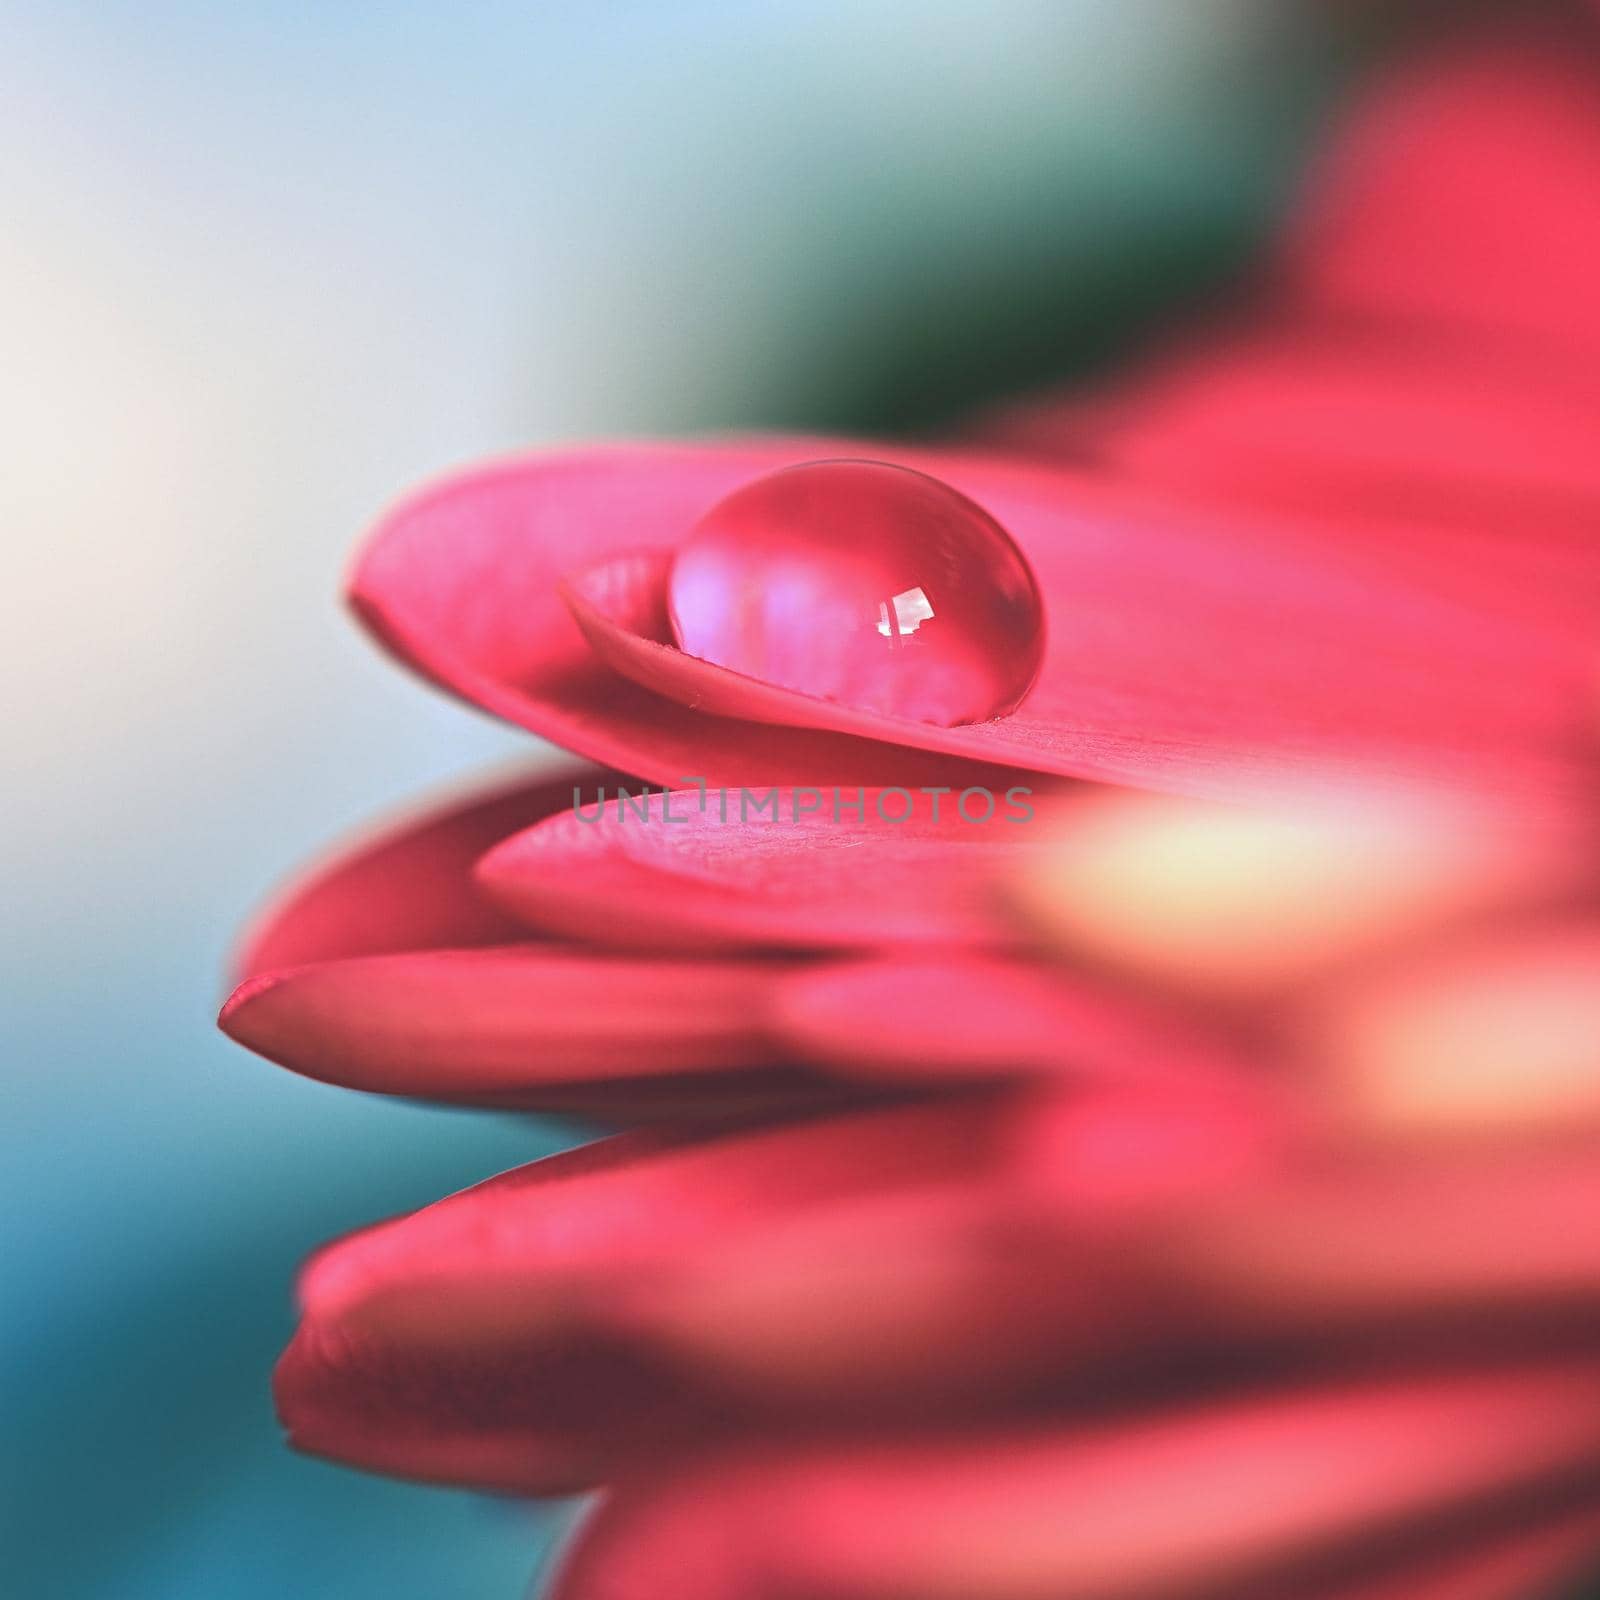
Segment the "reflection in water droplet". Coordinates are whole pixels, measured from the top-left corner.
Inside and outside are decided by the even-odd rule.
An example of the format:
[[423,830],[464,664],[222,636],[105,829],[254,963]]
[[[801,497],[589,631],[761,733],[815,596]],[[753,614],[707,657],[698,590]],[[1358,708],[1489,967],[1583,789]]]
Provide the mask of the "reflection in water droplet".
[[1005,531],[977,505],[938,480],[910,469],[877,462],[841,460],[785,468],[741,487],[704,516],[674,558],[667,590],[678,645],[692,655],[776,685],[876,712],[947,726],[992,718],[1013,711],[1032,686],[1042,658],[1045,623],[1033,573]]

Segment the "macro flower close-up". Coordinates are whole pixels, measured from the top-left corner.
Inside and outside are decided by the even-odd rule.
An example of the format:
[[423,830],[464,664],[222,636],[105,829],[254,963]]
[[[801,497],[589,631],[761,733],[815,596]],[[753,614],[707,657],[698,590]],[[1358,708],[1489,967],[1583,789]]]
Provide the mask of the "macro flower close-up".
[[[360,829],[268,898],[232,943],[220,1029],[353,1130],[297,1157],[286,1112],[235,1157],[258,1187],[276,1162],[296,1196],[338,1189],[337,1221],[295,1233],[294,1320],[270,1374],[272,1407],[297,1469],[368,1486],[380,1544],[396,1479],[427,1486],[411,1504],[493,1503],[482,1525],[547,1600],[1578,1600],[1600,1571],[1600,15],[1590,4],[1239,4],[1125,22],[1173,32],[1166,66],[1211,49],[1262,96],[1286,149],[1254,232],[1219,264],[1166,267],[1153,231],[1095,288],[1086,269],[988,325],[900,408],[828,406],[610,425],[439,472],[389,500],[345,566],[346,620],[447,708],[401,681],[393,714],[400,747],[471,708],[515,729],[498,768]],[[325,668],[238,711],[313,723],[338,691]],[[398,1100],[415,1145],[371,1146],[400,1188],[339,1167]],[[363,1577],[356,1559],[306,1593],[437,1594],[439,1578]],[[885,302],[947,326],[910,249]],[[838,359],[859,385],[892,366],[888,332]],[[1134,304],[1135,258],[1194,292]],[[486,1125],[498,1155],[409,1156]],[[207,1097],[269,1070],[230,1046]],[[763,382],[812,385],[799,336]],[[278,1260],[240,1245],[250,1277],[284,1294]],[[977,182],[948,201],[980,233],[990,212]],[[442,1572],[475,1540],[476,1521],[438,1538]],[[810,249],[849,256],[848,233],[819,228]]]

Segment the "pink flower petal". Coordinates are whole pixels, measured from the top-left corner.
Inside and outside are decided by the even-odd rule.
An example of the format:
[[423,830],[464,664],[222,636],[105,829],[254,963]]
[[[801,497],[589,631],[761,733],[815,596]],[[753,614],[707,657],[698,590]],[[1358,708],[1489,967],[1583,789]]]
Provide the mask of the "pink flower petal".
[[1105,788],[1087,791],[1053,812],[1054,839],[1020,862],[1012,898],[1042,939],[1073,960],[1169,995],[1187,994],[1209,1004],[1247,1006],[1330,981],[1360,964],[1371,965],[1452,928],[1594,893],[1590,816],[1537,812],[1526,804],[1505,810],[1463,805],[1442,794],[1307,789],[1288,803],[1260,806],[1227,805]]
[[1270,506],[1294,514],[1293,539],[1321,539],[1370,569],[1375,581],[1416,581],[1566,633],[1580,648],[1600,593],[1600,557],[1591,535],[1600,501],[1600,465],[1590,439],[1600,393],[1600,226],[1591,197],[1600,186],[1600,47],[1593,33],[1505,7],[1502,19],[1392,70],[1358,101],[1307,185],[1300,220],[1248,312],[1096,393],[1078,392],[1008,410],[978,435],[1037,459],[1088,462],[1180,497],[1259,511]]
[[629,1310],[688,1263],[705,1262],[774,1222],[847,1199],[977,1184],[1003,1160],[1012,1113],[999,1103],[960,1100],[689,1142],[680,1134],[632,1134],[540,1162],[328,1247],[309,1265],[300,1285],[305,1319],[278,1372],[279,1406],[297,1446],[377,1470],[535,1492],[566,1490],[695,1432],[719,1431],[738,1417],[728,1404],[689,1386],[668,1344],[639,1337]]
[[617,775],[590,768],[570,768],[559,774],[501,783],[483,793],[415,815],[373,833],[335,854],[329,865],[305,875],[259,917],[243,941],[233,967],[238,981],[277,968],[348,957],[500,943],[524,936],[521,926],[475,889],[470,873],[474,861],[493,845],[536,820],[571,806],[575,788],[588,793],[598,781],[615,782]]
[[479,862],[479,882],[497,903],[535,929],[610,945],[678,951],[759,946],[821,948],[872,945],[1005,945],[1019,936],[995,903],[995,885],[1029,848],[1032,804],[1022,792],[1012,797],[986,789],[965,803],[976,821],[963,820],[960,794],[828,787],[808,790],[689,790],[629,803],[612,796],[598,816],[593,805],[559,814],[505,841]]
[[[894,778],[912,782],[945,780],[968,784],[1005,782],[1006,767],[972,765],[986,759],[987,751],[971,739],[972,725],[946,729],[856,708],[761,681],[683,652],[672,639],[664,597],[672,551],[662,549],[624,554],[579,571],[562,583],[562,596],[594,654],[623,677],[713,717],[749,719],[770,726],[823,729],[863,739],[893,738],[905,752],[890,769]],[[930,751],[966,758],[957,762],[929,760]],[[1011,719],[1000,719],[977,727],[998,728]],[[819,775],[834,775],[830,765]]]
[[936,955],[825,963],[797,968],[778,989],[775,1026],[779,1038],[799,1057],[856,1076],[914,1079],[1054,1072],[1069,1078],[1136,1078],[1151,1071],[1200,1070],[1204,1043],[1149,1006],[1115,989],[1048,966],[975,957]]
[[1274,1170],[1284,1140],[1270,1110],[1236,1086],[1230,1096],[1176,1078],[1072,1093],[1041,1106],[1024,1100],[1015,1133],[985,1180],[855,1197],[774,1218],[759,1230],[730,1231],[714,1251],[682,1260],[627,1304],[627,1323],[717,1392],[771,1405],[776,1397],[813,1422],[831,1418],[836,1429],[926,1421],[931,1406],[947,1421],[1029,1405],[1036,1411],[1104,1402],[1109,1393],[1169,1368],[1175,1345],[1192,1364],[1220,1328],[1204,1290],[1175,1298],[1166,1266],[1166,1243],[1190,1212]]
[[1484,333],[1546,341],[1557,350],[1600,352],[1600,302],[1593,289],[1600,272],[1600,214],[1593,201],[1600,184],[1600,49],[1592,29],[1541,15],[1541,8],[1516,6],[1479,36],[1420,55],[1378,81],[1350,115],[1312,184],[1305,216],[1287,257],[1295,290],[1320,304],[1359,314],[1447,322]]
[[1421,581],[1472,602],[1573,631],[1587,624],[1600,591],[1600,566],[1589,533],[1600,505],[1600,462],[1593,447],[1593,421],[1600,398],[1600,371],[1560,355],[1489,353],[1462,335],[1332,323],[1277,304],[1253,320],[1232,322],[1132,370],[1106,393],[1078,392],[1004,409],[985,426],[983,437],[1036,458],[1085,463],[1200,502],[1277,509],[1296,518],[1295,537],[1313,538],[1308,518],[1336,522],[1344,544],[1382,580]]
[[1173,1081],[1062,1097],[971,1097],[694,1140],[683,1134],[632,1135],[535,1165],[329,1247],[303,1282],[305,1321],[280,1375],[280,1402],[298,1443],[380,1470],[543,1490],[648,1464],[657,1453],[733,1432],[794,1440],[815,1427],[907,1426],[934,1404],[947,1422],[1029,1404],[1095,1404],[1181,1353],[1192,1377],[1220,1354],[1360,1361],[1547,1347],[1591,1326],[1600,1300],[1600,1260],[1593,1237],[1568,1222],[1593,1210],[1594,1159],[1432,1163],[1297,1162],[1247,1127],[1242,1105]]
[[1353,1562],[1405,1559],[1407,1535],[1477,1537],[1497,1505],[1567,1508],[1557,1489],[1591,1475],[1600,1440],[1600,1372],[1592,1363],[1412,1377],[1261,1395],[1053,1434],[1046,1431],[742,1456],[622,1486],[604,1503],[569,1553],[552,1591],[557,1600],[640,1600],[657,1593],[662,1573],[697,1600],[779,1600],[782,1596],[917,1597],[923,1600],[1153,1600],[1180,1596],[1301,1594]]
[[[852,782],[961,782],[907,766],[887,745],[1040,772],[1117,779],[1155,787],[1226,793],[1310,764],[1441,774],[1507,784],[1546,779],[1579,725],[1580,668],[1555,648],[1532,649],[1527,628],[1347,569],[1326,553],[1307,553],[1274,529],[1157,515],[1087,481],[977,457],[797,439],[665,449],[616,449],[514,462],[466,474],[404,504],[379,527],[355,572],[353,602],[381,639],[435,682],[573,748],[668,783],[703,777],[713,783]],[[1030,558],[1047,600],[1050,646],[1037,690],[1011,718],[949,729],[871,715],[746,680],[634,632],[641,606],[629,583],[585,590],[586,622],[614,665],[647,680],[650,692],[606,669],[562,604],[560,585],[614,558],[670,549],[715,500],[752,476],[810,456],[878,451],[944,478],[1000,519]],[[706,713],[747,708],[754,722]]]
[[1464,937],[1356,980],[1326,997],[1302,1023],[1307,1052],[1334,1113],[1373,1134],[1430,1140],[1451,1136],[1496,1140],[1581,1139],[1600,1131],[1600,921],[1570,917]]
[[817,732],[690,715],[608,671],[588,650],[560,595],[561,581],[606,556],[675,544],[710,505],[746,478],[815,453],[838,453],[813,440],[708,448],[644,447],[494,463],[444,481],[403,501],[379,524],[359,556],[350,583],[350,601],[358,617],[393,654],[439,686],[575,751],[641,752],[646,762],[631,769],[664,783],[714,772],[718,781],[805,782],[824,772],[843,781],[887,782],[950,769],[903,750]]
[[[423,1231],[425,1243],[438,1242],[459,1213],[518,1190],[547,1186],[559,1202],[566,1183],[582,1185],[672,1148],[673,1137],[653,1132],[623,1135],[491,1180],[412,1217],[379,1226],[323,1247],[301,1276],[302,1322],[273,1375],[276,1405],[294,1447],[373,1471],[486,1488],[559,1492],[584,1486],[629,1442],[638,1448],[683,1429],[667,1387],[641,1363],[634,1371],[603,1349],[584,1350],[560,1337],[556,1293],[551,1293],[551,1336],[540,1342],[538,1362],[520,1361],[471,1334],[474,1315],[491,1325],[492,1308],[449,1273],[453,1251],[479,1257],[494,1247],[495,1232],[479,1228],[465,1253],[467,1229],[459,1229],[450,1253],[420,1252],[412,1332],[458,1324],[462,1358],[453,1364],[409,1354],[406,1339],[362,1324],[363,1301],[381,1302],[385,1280],[399,1280],[409,1233]],[[595,1220],[576,1216],[578,1240],[593,1230]],[[553,1230],[549,1248],[560,1251],[560,1235]]]
[[[1600,1304],[1600,1233],[1575,1221],[1600,1214],[1600,1149],[1593,1137],[1570,1148],[1387,1150],[1358,1149],[1342,1158],[1279,1163],[1202,1195],[1194,1185],[1182,1211],[1126,1245],[1130,1258],[1165,1284],[1192,1324],[1217,1326],[1232,1336],[1313,1338],[1342,1344],[1361,1336],[1391,1347],[1402,1330],[1420,1338],[1447,1330],[1458,1345],[1491,1346],[1509,1334],[1592,1339]],[[1079,1187],[1064,1177],[1043,1202],[1077,1227],[1083,1206]]]
[[274,1061],[322,1081],[378,1092],[554,1109],[594,1109],[656,1103],[681,1111],[706,1103],[707,1090],[725,1092],[731,1101],[801,1090],[780,1067],[765,1025],[777,969],[753,963],[636,961],[547,946],[515,945],[353,958],[267,972],[239,986],[221,1013],[220,1024],[232,1038]]

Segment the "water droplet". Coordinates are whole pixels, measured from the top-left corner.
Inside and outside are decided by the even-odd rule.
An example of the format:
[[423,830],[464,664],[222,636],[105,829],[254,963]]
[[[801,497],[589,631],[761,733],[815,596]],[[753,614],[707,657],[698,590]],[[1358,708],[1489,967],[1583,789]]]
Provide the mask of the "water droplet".
[[989,719],[1013,711],[1032,686],[1042,659],[1044,631],[1042,603],[1032,572],[1005,530],[979,506],[935,478],[907,468],[871,461],[833,459],[785,468],[740,487],[705,515],[673,558],[667,599],[677,640],[684,652],[764,681],[866,710],[947,726]]

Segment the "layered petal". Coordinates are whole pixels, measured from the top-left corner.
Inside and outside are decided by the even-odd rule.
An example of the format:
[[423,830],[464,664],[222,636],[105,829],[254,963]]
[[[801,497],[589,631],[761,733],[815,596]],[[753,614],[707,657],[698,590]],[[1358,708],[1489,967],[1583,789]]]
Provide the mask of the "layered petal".
[[602,944],[671,950],[763,947],[820,949],[880,945],[994,946],[1015,943],[1019,933],[998,902],[996,887],[1033,839],[1031,791],[1013,786],[1009,797],[985,787],[957,793],[945,785],[931,794],[900,788],[690,790],[632,798],[561,813],[503,842],[478,864],[479,881],[496,902],[533,928]]
[[370,835],[297,884],[260,918],[237,960],[241,980],[218,1019],[228,1035],[268,1058],[323,1081],[366,1090],[493,1106],[525,1107],[630,1121],[712,1110],[744,1111],[836,1098],[839,1091],[789,1066],[766,1023],[779,968],[762,962],[636,963],[539,937],[482,891],[472,871],[482,853],[532,823],[636,781],[598,768],[566,766],[558,774],[499,786]]
[[[549,1293],[547,1321],[554,1334],[540,1343],[538,1361],[519,1361],[492,1341],[497,1317],[509,1324],[519,1309],[538,1317],[536,1306],[510,1304],[502,1314],[475,1289],[473,1269],[508,1230],[469,1222],[485,1201],[548,1184],[558,1203],[569,1184],[603,1182],[614,1170],[673,1149],[672,1135],[654,1132],[623,1135],[491,1180],[411,1218],[392,1222],[325,1247],[300,1276],[301,1324],[274,1372],[274,1398],[292,1445],[370,1470],[493,1489],[561,1491],[584,1484],[627,1442],[644,1449],[684,1431],[685,1421],[670,1403],[670,1387],[641,1360],[631,1366],[600,1347],[583,1348],[562,1337],[558,1295]],[[450,1241],[450,1249],[424,1248],[413,1255],[418,1290],[409,1307],[401,1297],[399,1336],[384,1321],[385,1287],[403,1278],[411,1235],[420,1231],[424,1247]],[[568,1214],[580,1242],[608,1220]],[[561,1252],[560,1230],[552,1230],[548,1249]],[[453,1342],[455,1359],[435,1353]]]
[[1398,1355],[1491,1359],[1508,1350],[1563,1350],[1600,1327],[1600,1245],[1572,1219],[1593,1214],[1600,1186],[1595,1149],[1417,1161],[1320,1154],[1294,1143],[1271,1099],[1174,1078],[1052,1098],[982,1095],[706,1137],[637,1133],[538,1164],[329,1247],[302,1282],[305,1319],[280,1373],[280,1403],[294,1438],[306,1448],[386,1471],[548,1493],[739,1434],[800,1442],[811,1431],[920,1430],[929,1413],[950,1419],[1101,1405],[1180,1375],[1188,1385],[1235,1381],[1239,1371],[1366,1365]]
[[[1500,786],[1547,782],[1562,771],[1591,666],[1488,607],[1469,607],[1396,582],[1375,590],[1367,575],[1264,526],[1155,508],[1085,479],[979,457],[803,439],[660,449],[621,448],[511,462],[465,474],[405,503],[379,526],[357,567],[351,592],[360,615],[405,660],[453,691],[575,749],[669,783],[925,782],[964,785],[948,757],[1060,775],[1107,777],[1160,788],[1230,793],[1321,764],[1383,774],[1421,772]],[[626,584],[587,591],[587,638],[562,599],[562,582],[626,555],[659,583],[662,558],[712,503],[753,476],[805,458],[877,452],[945,479],[999,519],[1030,559],[1046,599],[1050,644],[1037,688],[1014,716],[950,729],[858,711],[753,681],[683,654],[645,628],[640,596]]]
[[1600,1434],[1600,1370],[1589,1364],[1422,1375],[1259,1395],[1055,1432],[1040,1429],[927,1441],[740,1455],[668,1478],[627,1483],[615,1490],[581,1535],[552,1588],[558,1600],[629,1600],[662,1594],[663,1574],[676,1592],[709,1600],[838,1595],[856,1600],[913,1594],[935,1600],[1136,1600],[1221,1594],[1245,1598],[1311,1593],[1385,1563],[1404,1563],[1444,1532],[1481,1533],[1496,1517],[1562,1516],[1576,1493],[1594,1494]]
[[847,1200],[977,1185],[1004,1169],[1015,1110],[1001,1102],[968,1099],[697,1140],[680,1133],[631,1134],[511,1172],[418,1213],[331,1245],[308,1267],[301,1284],[303,1323],[278,1370],[278,1403],[295,1444],[378,1470],[536,1492],[568,1490],[620,1465],[761,1412],[689,1382],[690,1364],[647,1330],[650,1303],[677,1275],[703,1266],[780,1219],[812,1214]]
[[645,759],[628,769],[663,783],[711,773],[715,782],[800,783],[823,771],[844,781],[935,780],[950,767],[893,747],[729,718],[690,716],[613,673],[590,652],[562,597],[562,582],[609,557],[662,551],[682,538],[705,509],[751,475],[815,455],[841,454],[839,446],[815,440],[714,447],[639,447],[494,463],[427,488],[396,507],[371,534],[349,580],[350,602],[360,620],[401,660],[441,687],[575,751],[636,752]]
[[836,1415],[836,1427],[936,1403],[947,1418],[1028,1398],[1034,1409],[1118,1401],[1179,1373],[1190,1386],[1235,1380],[1241,1372],[1368,1367],[1396,1359],[1491,1359],[1510,1351],[1592,1349],[1600,1323],[1600,1242],[1572,1219],[1594,1215],[1600,1200],[1600,1162],[1594,1145],[1558,1156],[1536,1151],[1426,1160],[1297,1157],[1284,1147],[1283,1128],[1258,1105],[1174,1085],[1162,1093],[1113,1091],[1063,1101],[1026,1131],[988,1192],[878,1197],[775,1220],[757,1232],[730,1237],[716,1256],[684,1260],[633,1309],[633,1327],[725,1393],[802,1397],[812,1416]]
[[1350,323],[1277,303],[1159,353],[1105,388],[1013,405],[982,425],[985,439],[1033,457],[1085,464],[1196,502],[1283,514],[1296,539],[1322,541],[1367,565],[1375,581],[1423,582],[1472,603],[1521,612],[1529,620],[1573,634],[1585,626],[1600,592],[1600,563],[1588,534],[1600,503],[1600,467],[1592,446],[1594,418],[1600,409],[1600,366],[1559,353],[1496,350],[1459,334]]
[[590,795],[599,781],[615,781],[617,775],[568,763],[559,770],[503,781],[368,833],[335,853],[325,866],[305,873],[259,916],[242,941],[233,965],[237,981],[272,970],[343,958],[501,943],[524,936],[522,927],[473,887],[472,863],[494,844],[537,820],[572,806],[575,795]]
[[975,435],[1033,458],[1089,463],[1193,501],[1285,513],[1291,537],[1343,549],[1378,581],[1419,579],[1474,604],[1495,603],[1581,643],[1600,593],[1600,557],[1591,534],[1600,497],[1600,471],[1590,441],[1600,405],[1600,319],[1592,286],[1600,272],[1600,232],[1591,198],[1600,183],[1600,36],[1534,8],[1506,8],[1502,18],[1382,73],[1337,125],[1329,152],[1308,175],[1295,223],[1248,306],[1206,334],[1159,353],[1106,386],[1046,398],[1006,410]]

